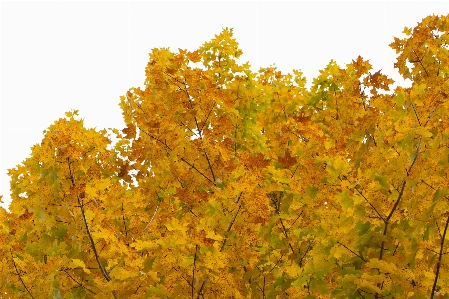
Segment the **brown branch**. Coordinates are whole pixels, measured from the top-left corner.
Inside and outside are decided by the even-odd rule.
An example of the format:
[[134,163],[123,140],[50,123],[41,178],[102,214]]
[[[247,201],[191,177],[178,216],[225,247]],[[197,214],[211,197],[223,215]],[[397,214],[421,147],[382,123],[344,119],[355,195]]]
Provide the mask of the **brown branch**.
[[66,270],[67,269],[62,269],[61,271],[65,272],[73,281],[83,288],[90,292],[94,294],[96,294],[96,293],[86,287],[81,283],[79,282],[70,275]]
[[[181,277],[187,282],[189,286],[193,286],[192,285],[181,273]],[[172,267],[177,273],[178,271],[175,267]]]
[[294,254],[295,252],[291,244],[288,240],[288,236],[287,231],[285,227],[281,218],[279,218],[282,228],[282,231],[285,237],[292,252]]
[[[106,280],[108,282],[112,280],[108,272],[105,268],[100,260],[98,252],[94,241],[91,232],[85,215],[84,206],[82,200],[78,194],[77,196],[78,204],[79,204],[84,224],[85,224],[86,231],[90,241],[92,249],[94,253],[95,258],[103,275],[103,276]],[[68,157],[68,164],[70,176],[73,187],[75,187],[75,179],[73,175],[72,171],[70,167],[70,160]],[[114,290],[113,292],[112,290],[112,294],[115,299],[117,299],[117,297]]]
[[214,107],[215,103],[216,104],[215,102],[208,114],[206,118],[202,127],[201,126],[201,131],[202,131],[207,122],[208,119]]
[[[214,185],[216,185],[214,181],[213,181],[205,175],[193,165],[185,160],[184,158],[180,158],[180,160],[184,162],[194,169],[201,175]],[[161,143],[167,148],[171,151],[172,149],[165,143],[167,142],[163,142],[159,139],[149,134],[143,130],[139,127],[139,129],[150,137],[156,140]]]
[[183,158],[180,159],[187,164],[195,170],[201,175],[214,185],[215,185],[217,184],[205,175],[192,164],[191,164],[188,162]]
[[449,223],[449,215],[446,221],[445,227],[441,241],[440,247],[439,258],[437,263],[437,267],[435,276],[434,283],[432,288],[431,295],[430,299],[433,299],[435,292],[437,284],[439,273],[441,265],[441,261],[443,253],[444,242],[448,227]]
[[305,252],[301,259],[300,258],[300,262],[299,266],[301,267],[303,266],[302,263],[303,260],[307,254],[313,247],[312,244],[313,246],[313,242],[308,241],[310,242],[309,243],[308,247]]
[[[361,192],[355,187],[354,189],[360,194],[371,207],[384,222],[385,220],[384,218],[377,210]],[[347,188],[349,190],[350,190],[348,186]]]
[[192,273],[191,294],[192,299],[194,298],[194,281],[195,275],[196,263],[197,253],[198,245],[196,245],[195,248],[194,262],[194,266],[192,272]]
[[429,184],[423,180],[421,180],[423,183],[435,191],[437,190]]
[[[233,224],[239,212],[242,205],[241,203],[235,215],[234,215],[231,220],[226,231],[227,234],[231,229]],[[197,298],[199,299],[202,294],[203,290],[209,279],[209,276],[207,276],[205,280],[203,282],[198,292],[198,296]],[[223,250],[227,239],[227,237],[225,237],[223,241],[222,245],[220,249],[220,253]],[[237,203],[240,199],[243,193],[242,191],[238,196],[236,201]]]
[[431,117],[435,111],[437,107],[434,107],[430,114],[429,115],[425,124],[424,123],[424,127],[426,127]]
[[[384,220],[385,224],[383,234],[386,238],[389,221],[390,220],[398,205],[404,193],[405,186],[406,184],[406,180],[404,180],[400,191],[397,199],[392,209],[386,219]],[[406,172],[406,174],[408,177],[412,168],[415,164],[419,155],[422,142],[422,137],[421,135],[418,146],[415,153],[415,156],[410,166]],[[383,240],[381,244],[380,252],[379,256],[379,260],[382,260],[385,247],[385,240]],[[379,295],[380,294],[376,293],[375,298],[377,299]],[[380,284],[378,284],[378,287],[380,287]]]
[[[238,209],[236,213],[231,220],[228,226],[226,233],[228,233],[230,230],[239,212],[242,205],[243,204],[240,204]],[[222,251],[225,245],[227,238],[224,238],[222,245],[220,249],[220,253]]]
[[212,168],[212,166],[210,162],[210,160],[205,150],[204,149],[204,154],[208,163],[210,171],[211,171],[211,174],[213,178],[214,182],[216,182],[216,178],[214,174],[214,172]]
[[205,280],[203,282],[198,293],[198,295],[197,299],[201,299],[200,298],[202,294],[202,292],[209,279],[209,276],[207,276]]
[[186,127],[191,133],[199,137],[201,136],[197,135],[197,133],[196,133],[185,124],[181,121],[180,123]]
[[292,228],[295,223],[303,213],[305,211],[301,211],[301,212],[291,225],[290,228],[289,227],[286,231],[288,234],[288,231]]
[[415,109],[414,104],[411,104],[411,106],[414,112],[420,126],[422,125],[420,121],[419,117]]
[[[427,76],[429,77],[428,73],[426,69],[422,63],[422,59],[419,58],[414,49],[413,50],[413,51],[418,60],[418,61],[424,70]],[[417,61],[412,61],[415,62]]]
[[409,168],[406,172],[406,175],[409,176],[410,171],[414,165],[417,160],[418,156],[419,155],[422,142],[422,137],[421,135],[417,149],[415,153],[414,159],[413,159],[412,163]]
[[[125,230],[125,234],[127,238],[128,237],[126,223],[124,215],[124,211],[123,202],[122,203],[122,216]],[[126,243],[129,248],[129,243],[128,242]]]
[[31,297],[31,298],[35,299],[34,298],[30,291],[25,284],[19,271],[18,270],[17,266],[14,260],[14,257],[12,253],[12,251],[10,248],[10,253],[12,257],[12,259],[17,275],[18,275],[21,282],[24,287],[28,293]]
[[343,244],[337,241],[337,245],[338,244],[342,246],[352,253],[358,257],[362,260],[366,262],[367,262],[363,257],[353,251]]
[[284,255],[285,255],[285,253],[281,255],[281,256],[276,263],[269,272],[271,273],[281,260]]
[[79,196],[77,196],[79,202],[81,206],[81,211],[83,219],[86,229],[95,257],[95,258],[104,277],[108,282],[112,280],[107,270],[105,269],[100,260],[98,252],[96,248],[95,243],[92,236],[85,214],[84,208],[82,204],[81,200]]

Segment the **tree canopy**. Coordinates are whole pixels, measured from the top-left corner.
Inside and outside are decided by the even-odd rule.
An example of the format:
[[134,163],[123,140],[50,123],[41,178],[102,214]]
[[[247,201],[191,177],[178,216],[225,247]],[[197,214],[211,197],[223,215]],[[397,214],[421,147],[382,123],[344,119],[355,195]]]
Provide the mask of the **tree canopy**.
[[445,240],[449,223],[449,54],[449,20],[448,16],[427,16],[414,28],[404,28],[404,39],[396,38],[390,45],[398,55],[395,66],[403,77],[411,80],[411,87],[390,88],[394,81],[359,56],[343,68],[332,60],[308,88],[300,70],[285,75],[272,66],[252,72],[249,64],[240,62],[241,51],[230,29],[226,29],[195,51],[153,49],[146,67],[145,89],[131,88],[119,99],[126,128],[102,130],[85,128],[77,110],[70,111],[46,130],[41,143],[33,146],[30,157],[9,171],[12,201],[8,212],[0,208],[0,298],[449,298],[449,248]]

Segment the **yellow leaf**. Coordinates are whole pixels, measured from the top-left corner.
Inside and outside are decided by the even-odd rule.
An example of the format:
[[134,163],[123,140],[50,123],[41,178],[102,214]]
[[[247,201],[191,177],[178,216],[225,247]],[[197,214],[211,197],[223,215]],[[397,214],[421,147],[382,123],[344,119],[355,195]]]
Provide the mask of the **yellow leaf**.
[[206,235],[206,238],[211,238],[209,239],[217,240],[219,241],[223,239],[223,237],[217,234],[213,231],[209,230]]
[[93,211],[91,210],[85,210],[85,216],[88,222],[89,222],[93,219],[95,215]]
[[78,259],[72,259],[71,262],[71,268],[82,268],[85,273],[90,274],[91,272],[86,266],[84,262],[82,260]]

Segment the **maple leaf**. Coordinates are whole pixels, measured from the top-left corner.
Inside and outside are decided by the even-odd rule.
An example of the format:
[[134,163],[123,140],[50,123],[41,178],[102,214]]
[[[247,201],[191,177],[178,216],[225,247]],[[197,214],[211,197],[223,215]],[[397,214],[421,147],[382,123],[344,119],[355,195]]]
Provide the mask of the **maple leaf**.
[[283,165],[287,167],[289,167],[293,166],[297,164],[297,160],[296,158],[291,156],[290,151],[286,150],[285,153],[284,157],[278,157],[278,162]]

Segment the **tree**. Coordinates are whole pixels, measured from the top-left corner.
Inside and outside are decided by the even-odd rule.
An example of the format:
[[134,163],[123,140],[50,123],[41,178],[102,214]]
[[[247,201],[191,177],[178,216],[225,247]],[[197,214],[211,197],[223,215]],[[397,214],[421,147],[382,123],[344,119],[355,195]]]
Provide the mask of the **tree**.
[[[153,49],[146,70],[145,89],[131,88],[119,101],[127,128],[97,131],[85,128],[75,109],[46,129],[42,144],[33,145],[31,156],[10,171],[12,199],[9,213],[1,209],[0,251],[3,298],[406,298],[449,298],[449,262],[445,240],[449,222],[449,145],[448,16],[427,16],[413,30],[405,27],[406,38],[394,40],[390,45],[398,54],[396,66],[401,74],[413,82],[410,88],[398,87],[388,94],[392,80],[379,71],[373,72],[368,61],[358,57],[343,69],[332,60],[308,90],[300,70],[284,75],[271,66],[252,73],[248,63],[239,64],[240,49],[227,28],[196,51]],[[110,140],[113,135],[119,140],[114,145]]]

